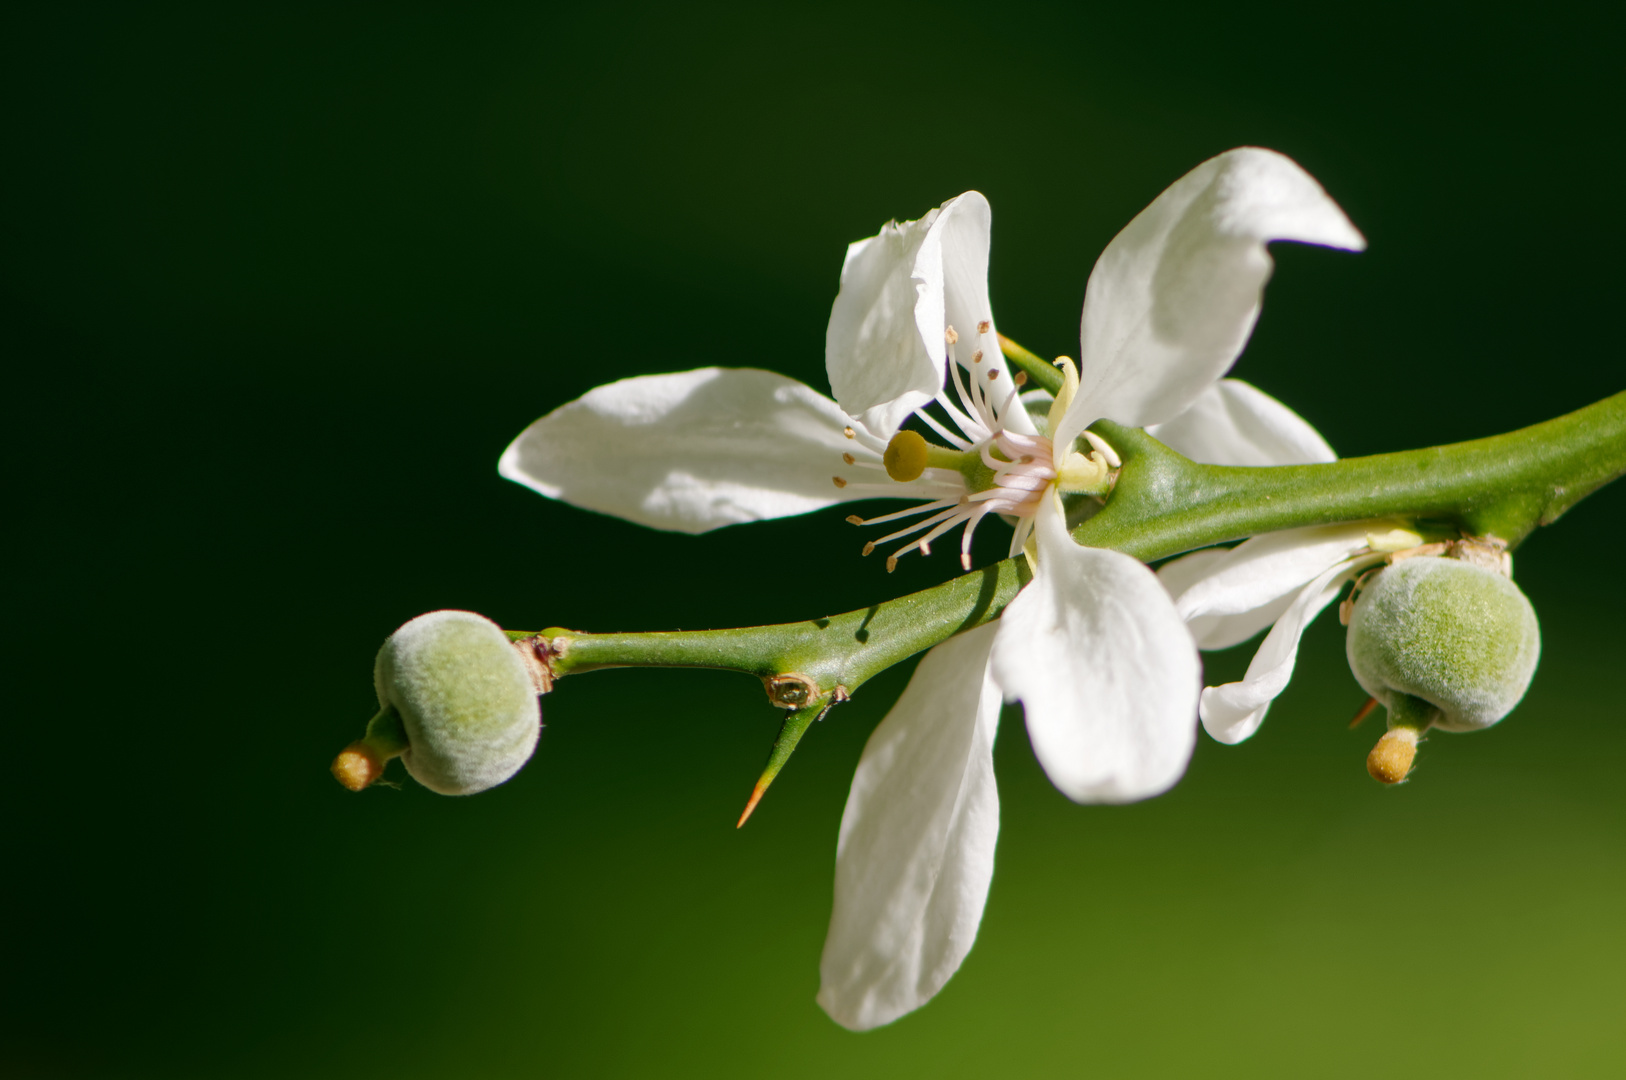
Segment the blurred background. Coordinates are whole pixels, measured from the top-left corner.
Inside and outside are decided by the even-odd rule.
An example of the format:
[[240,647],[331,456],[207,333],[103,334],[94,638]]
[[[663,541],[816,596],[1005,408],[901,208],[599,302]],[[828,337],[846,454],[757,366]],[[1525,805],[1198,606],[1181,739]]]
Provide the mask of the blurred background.
[[[337,787],[326,766],[373,714],[372,654],[395,625],[431,608],[474,608],[511,628],[656,629],[728,626],[830,614],[947,579],[952,559],[910,559],[888,578],[835,511],[696,537],[664,535],[548,502],[496,476],[497,454],[529,421],[602,381],[711,364],[767,366],[825,388],[821,342],[846,243],[976,187],[995,207],[992,289],[1001,329],[1043,354],[1073,353],[1086,274],[1106,241],[1169,183],[1212,154],[1246,143],[1281,149],[1315,174],[1371,240],[1362,256],[1281,245],[1261,324],[1236,372],[1297,408],[1346,456],[1473,438],[1536,422],[1622,390],[1622,69],[1608,9],[1309,5],[889,4],[841,6],[49,5],[7,15],[3,275],[10,563],[1,1074],[18,1077],[1225,1076],[1616,1076],[1626,1053],[1626,713],[1620,692],[1626,487],[1607,488],[1519,550],[1519,576],[1546,628],[1544,661],[1525,705],[1493,732],[1432,739],[1412,784],[1382,791],[1362,767],[1380,722],[1345,730],[1360,701],[1331,612],[1308,635],[1295,681],[1254,740],[1233,749],[1202,740],[1186,780],[1167,796],[1133,807],[1075,807],[1049,787],[1011,709],[997,749],[1004,832],[978,947],[935,1003],[887,1029],[853,1036],[813,1005],[840,810],[861,745],[909,675],[895,668],[813,730],[745,830],[732,827],[780,720],[752,679],[720,673],[611,672],[564,681],[548,699],[538,756],[511,784],[475,798]],[[1209,657],[1210,682],[1239,676],[1253,646]]]

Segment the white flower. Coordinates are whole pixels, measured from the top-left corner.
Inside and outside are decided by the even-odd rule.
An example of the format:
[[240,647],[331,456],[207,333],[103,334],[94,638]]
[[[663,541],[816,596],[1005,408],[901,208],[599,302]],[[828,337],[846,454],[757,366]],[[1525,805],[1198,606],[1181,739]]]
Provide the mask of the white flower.
[[[872,736],[855,776],[838,843],[835,903],[821,966],[820,1003],[835,1020],[854,1030],[886,1024],[930,999],[956,970],[973,943],[991,875],[999,815],[990,755],[1000,699],[1022,699],[1034,753],[1060,790],[1079,801],[1124,801],[1161,792],[1181,774],[1192,746],[1192,691],[1197,671],[1185,636],[1172,631],[1167,596],[1145,588],[1150,572],[1127,557],[1072,544],[1055,511],[1039,514],[1036,578],[1007,608],[1000,622],[944,643],[927,654],[905,694]],[[1098,417],[1141,426],[1199,460],[1228,464],[1267,464],[1332,457],[1324,442],[1287,408],[1241,382],[1217,380],[1234,361],[1252,328],[1271,265],[1265,241],[1283,238],[1359,251],[1364,241],[1318,185],[1286,157],[1247,148],[1212,159],[1172,186],[1114,240],[1095,266],[1085,296],[1078,394],[1050,430],[1061,448]],[[843,317],[839,298],[831,328],[865,321]],[[832,384],[837,382],[839,350],[830,350]]]
[[[885,494],[927,500],[924,504],[867,524],[925,513],[931,516],[874,544],[922,531],[904,547],[927,551],[933,538],[961,525],[963,558],[972,528],[993,509],[1017,522],[1011,547],[1035,558],[1034,578],[997,621],[935,647],[865,749],[844,814],[838,848],[834,912],[821,967],[820,1003],[840,1024],[858,1030],[889,1022],[929,1000],[955,971],[974,940],[990,880],[999,813],[990,757],[1000,701],[1022,700],[1034,752],[1057,787],[1076,801],[1123,802],[1163,792],[1182,774],[1194,741],[1200,669],[1193,637],[1157,576],[1129,555],[1074,544],[1065,525],[1057,487],[1088,490],[1113,462],[1112,450],[1084,430],[1098,418],[1144,427],[1205,457],[1271,455],[1318,440],[1284,405],[1223,376],[1250,334],[1270,269],[1267,240],[1289,240],[1359,250],[1365,242],[1312,178],[1279,153],[1243,148],[1208,161],[1170,187],[1115,238],[1098,261],[1086,291],[1079,364],[1039,434],[1004,367],[987,295],[989,206],[975,191],[849,248],[827,338],[827,369],[839,407],[798,382],[764,372],[713,369],[627,380],[599,388],[531,425],[502,456],[502,474],[550,496],[659,527],[693,532]],[[914,449],[914,467],[888,468],[883,455],[916,437],[893,435],[912,413],[949,445]],[[838,453],[843,465],[833,487],[830,465]]]

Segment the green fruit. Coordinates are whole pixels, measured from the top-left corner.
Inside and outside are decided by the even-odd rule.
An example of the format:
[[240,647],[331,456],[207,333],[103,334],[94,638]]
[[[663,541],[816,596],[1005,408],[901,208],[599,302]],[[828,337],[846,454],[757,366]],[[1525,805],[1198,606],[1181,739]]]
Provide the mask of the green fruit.
[[1351,669],[1364,689],[1389,709],[1391,723],[1461,732],[1485,728],[1499,721],[1521,701],[1536,668],[1540,650],[1539,626],[1529,601],[1511,579],[1494,570],[1450,557],[1413,557],[1383,569],[1366,584],[1355,603],[1348,628],[1347,653]]
[[393,706],[400,716],[410,745],[401,755],[408,772],[427,788],[443,794],[472,794],[503,783],[522,767],[534,751],[541,725],[539,699],[525,663],[498,625],[479,615],[461,611],[437,611],[417,617],[398,629],[383,645],[375,660],[375,686],[381,706]]

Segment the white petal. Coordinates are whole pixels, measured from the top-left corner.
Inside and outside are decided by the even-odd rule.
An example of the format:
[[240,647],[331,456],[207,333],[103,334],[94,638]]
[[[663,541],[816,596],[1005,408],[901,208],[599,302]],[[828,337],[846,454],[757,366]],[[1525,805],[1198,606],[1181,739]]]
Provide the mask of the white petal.
[[1111,242],[1098,261],[1088,283],[1081,327],[1080,392],[1056,433],[1059,445],[1102,416],[1133,427],[1159,423],[1177,415],[1234,363],[1258,316],[1262,290],[1274,266],[1264,244],[1272,240],[1289,240],[1351,250],[1364,249],[1364,239],[1314,179],[1284,155],[1257,148],[1239,148],[1205,162],[1167,189]]
[[1227,649],[1251,639],[1275,623],[1287,609],[1296,594],[1290,592],[1276,599],[1242,613],[1227,615],[1195,616],[1187,620],[1187,625],[1201,650]]
[[1272,702],[1285,688],[1294,670],[1299,642],[1306,627],[1337,595],[1344,583],[1365,567],[1381,559],[1381,555],[1339,563],[1314,578],[1296,595],[1263,642],[1242,681],[1205,689],[1202,693],[1200,711],[1205,729],[1215,740],[1232,745],[1254,734]]
[[895,484],[879,472],[855,472],[843,464],[841,453],[855,448],[842,432],[851,422],[834,403],[796,380],[762,370],[706,368],[685,372],[632,378],[601,386],[534,422],[506,449],[499,463],[500,474],[550,497],[657,528],[696,533],[730,524],[800,514],[876,493],[837,489],[831,477],[840,474],[895,485],[897,497],[931,497],[925,483]]
[[1168,561],[1156,571],[1157,576],[1170,596],[1176,600],[1187,589],[1209,575],[1217,563],[1226,558],[1232,549],[1221,547],[1210,547],[1193,552]]
[[1267,466],[1333,462],[1337,456],[1313,426],[1281,402],[1239,379],[1224,379],[1210,386],[1183,412],[1168,421],[1146,428],[1147,432],[1181,454],[1200,463],[1230,466]]
[[992,874],[999,813],[992,750],[1000,708],[999,692],[987,675],[987,657],[998,627],[990,624],[952,638],[927,652],[901,698],[870,738],[856,772],[842,821],[837,852],[834,908],[821,962],[818,1002],[835,1021],[852,1030],[864,1030],[894,1021],[932,998],[959,967],[975,940]]
[[[1285,609],[1290,596],[1278,606],[1272,605],[1239,615],[1221,616],[1196,616],[1185,620],[1200,650],[1224,648],[1247,639],[1265,628]],[[1181,593],[1209,574],[1216,564],[1228,557],[1231,548],[1206,548],[1167,562],[1157,572],[1160,581],[1171,596],[1177,599]]]
[[932,226],[943,211],[934,210],[920,220],[884,226],[878,235],[849,245],[827,331],[825,365],[836,399],[882,438],[888,438],[910,412],[930,401],[943,385],[941,330],[938,343],[928,345],[917,324],[917,317],[942,323],[942,288],[940,244],[922,257]]
[[1034,752],[1056,787],[1079,802],[1123,802],[1158,794],[1179,780],[1193,748],[1200,667],[1196,647],[1159,580],[1146,566],[1122,553],[1076,545],[1067,533],[1054,500],[1047,500],[1036,524],[1039,557],[1035,578],[1004,611],[992,655],[992,672],[1007,700],[1021,699]]
[[[1200,579],[1188,584],[1175,599],[1178,612],[1188,621],[1205,616],[1238,616],[1279,604],[1276,615],[1286,608],[1283,601],[1328,569],[1367,548],[1371,523],[1358,522],[1327,526],[1315,526],[1263,534],[1242,543],[1208,565]],[[1274,619],[1258,622],[1239,642]]]
[[[850,244],[827,330],[826,368],[838,403],[883,439],[888,438],[911,412],[930,401],[944,386],[945,328],[953,326],[959,336],[956,352],[963,365],[980,349],[987,362],[1005,370],[986,288],[992,214],[986,199],[974,190],[950,200],[918,221],[886,225],[877,236]],[[1009,426],[1031,432],[1024,412],[1018,412]],[[978,325],[987,321],[989,331],[979,334]]]

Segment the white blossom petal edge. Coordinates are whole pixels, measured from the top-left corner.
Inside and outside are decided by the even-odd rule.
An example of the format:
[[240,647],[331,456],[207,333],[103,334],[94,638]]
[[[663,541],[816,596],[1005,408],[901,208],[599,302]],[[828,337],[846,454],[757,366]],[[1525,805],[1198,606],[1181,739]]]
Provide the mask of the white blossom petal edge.
[[1183,772],[1193,747],[1201,668],[1196,646],[1155,575],[1142,563],[1119,552],[1077,545],[1067,532],[1058,500],[1038,514],[1039,557],[1033,581],[1006,607],[991,658],[991,672],[1007,700],[1022,700],[1035,755],[1058,790],[1079,802],[1125,802],[1158,794],[1171,786]]
[[1273,268],[1266,242],[1288,240],[1354,251],[1364,250],[1365,240],[1316,181],[1291,159],[1273,151],[1247,147],[1228,151],[1200,165],[1167,189],[1113,240],[1099,258],[1087,286],[1081,326],[1080,393],[1053,436],[1063,446],[1096,420],[1104,417],[1129,426],[1156,424],[1178,416],[1233,364],[1258,318],[1263,288]]
[[1227,377],[1209,387],[1187,409],[1169,421],[1147,427],[1146,432],[1174,450],[1199,463],[1232,466],[1268,466],[1333,462],[1337,456],[1314,427],[1283,403],[1243,381]]
[[1319,526],[1262,534],[1216,556],[1204,551],[1172,562],[1160,570],[1166,584],[1172,575],[1185,572],[1188,561],[1203,555],[1205,568],[1202,575],[1177,593],[1176,608],[1189,623],[1202,649],[1226,648],[1246,640],[1281,615],[1294,596],[1323,571],[1366,550],[1372,526],[1366,522],[1328,526]]
[[[991,208],[982,194],[970,190],[916,221],[886,224],[878,235],[849,245],[826,334],[826,367],[836,402],[883,440],[888,439],[909,414],[933,401],[944,390],[944,331],[952,325],[962,337],[960,357],[967,368],[972,354],[980,354],[991,368],[1006,371],[988,298],[987,279],[991,239]],[[1034,430],[1023,411],[1017,408],[1007,421],[1012,430],[1028,434]]]
[[999,692],[986,674],[988,654],[998,627],[992,623],[950,639],[927,652],[905,692],[868,741],[853,780],[838,838],[833,912],[820,966],[821,986],[817,1001],[834,1020],[852,1030],[865,1030],[888,1023],[928,1002],[957,970],[976,938],[991,878],[1000,811],[991,755],[1001,705]]
[[1294,670],[1299,642],[1308,624],[1336,597],[1342,586],[1365,567],[1381,560],[1381,554],[1366,559],[1344,561],[1322,572],[1297,594],[1261,645],[1243,680],[1203,690],[1200,713],[1206,731],[1218,741],[1234,745],[1256,732],[1271,704],[1285,688]]
[[[796,380],[765,370],[712,368],[631,378],[600,386],[532,423],[504,452],[499,462],[499,474],[549,497],[659,529],[698,533],[732,524],[802,514],[842,502],[876,496],[869,486],[836,487],[831,478],[848,453],[878,471],[883,444],[871,437],[849,438],[845,431],[854,423],[834,402]],[[928,499],[964,490],[960,477],[930,470],[919,480],[904,485],[888,480],[887,494]]]

